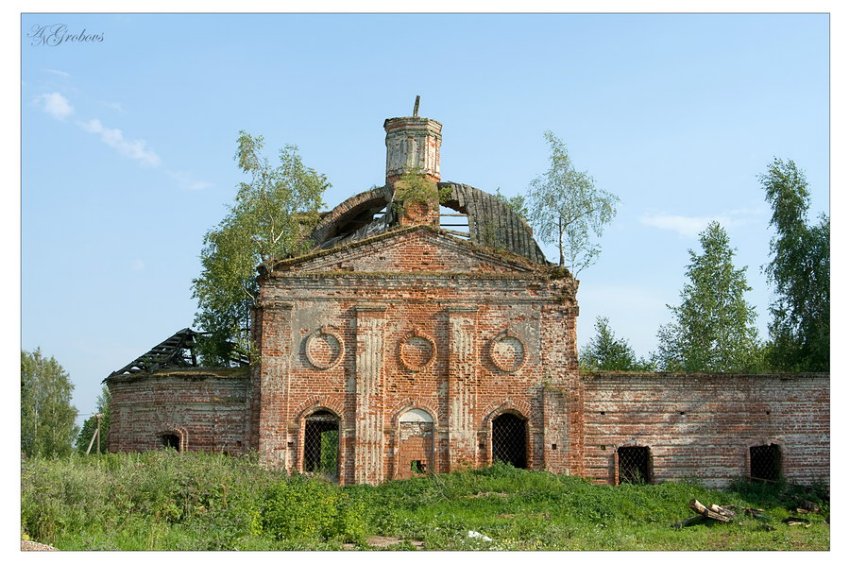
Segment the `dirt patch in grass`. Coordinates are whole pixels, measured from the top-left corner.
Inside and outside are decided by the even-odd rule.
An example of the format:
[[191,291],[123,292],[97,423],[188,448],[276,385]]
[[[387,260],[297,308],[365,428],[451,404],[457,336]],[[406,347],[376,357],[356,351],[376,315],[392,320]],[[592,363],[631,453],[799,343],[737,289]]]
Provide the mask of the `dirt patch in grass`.
[[21,551],[57,551],[56,548],[49,545],[31,541],[21,540]]

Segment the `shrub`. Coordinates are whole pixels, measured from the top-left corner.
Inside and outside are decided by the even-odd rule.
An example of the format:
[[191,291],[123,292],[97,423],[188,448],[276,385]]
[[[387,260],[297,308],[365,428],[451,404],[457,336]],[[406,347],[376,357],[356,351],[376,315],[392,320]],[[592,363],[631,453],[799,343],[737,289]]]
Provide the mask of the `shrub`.
[[278,540],[327,539],[332,533],[337,516],[338,489],[329,483],[298,477],[288,480],[280,481],[268,489],[260,511],[262,532],[271,535]]

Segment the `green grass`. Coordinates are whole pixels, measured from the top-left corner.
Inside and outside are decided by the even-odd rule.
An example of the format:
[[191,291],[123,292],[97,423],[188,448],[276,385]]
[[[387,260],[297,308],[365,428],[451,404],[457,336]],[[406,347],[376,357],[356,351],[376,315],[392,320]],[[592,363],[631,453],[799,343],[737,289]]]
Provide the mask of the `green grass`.
[[[391,482],[375,487],[360,485],[341,488],[321,480],[293,477],[257,466],[255,458],[164,452],[25,460],[22,467],[22,535],[64,550],[336,550],[344,548],[370,549],[367,538],[376,535],[402,539],[393,549],[460,550],[829,550],[828,489],[742,483],[729,490],[713,490],[688,482],[613,487],[593,484],[578,478],[519,470],[506,466]],[[731,524],[708,523],[675,530],[671,525],[694,515],[687,505],[694,497],[706,504],[764,509],[764,516],[755,519],[740,512]],[[819,504],[821,512],[804,515],[812,524],[807,528],[783,523],[805,499]],[[468,531],[479,532],[493,541],[468,538]]]

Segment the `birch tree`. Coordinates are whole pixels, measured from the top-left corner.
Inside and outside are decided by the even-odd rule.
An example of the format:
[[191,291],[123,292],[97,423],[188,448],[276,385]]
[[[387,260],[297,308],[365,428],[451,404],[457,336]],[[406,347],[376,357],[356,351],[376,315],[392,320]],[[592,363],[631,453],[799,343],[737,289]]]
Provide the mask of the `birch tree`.
[[239,184],[235,200],[228,213],[217,227],[207,232],[201,254],[202,273],[193,283],[193,295],[198,301],[199,309],[195,318],[196,326],[209,335],[199,343],[205,364],[225,364],[234,347],[243,355],[252,349],[249,334],[252,311],[257,299],[257,268],[261,263],[272,269],[274,260],[294,256],[306,250],[306,235],[318,220],[324,191],[330,186],[325,176],[304,165],[296,147],[290,145],[279,151],[279,164],[273,167],[262,154],[264,139],[240,131],[235,158],[239,167],[250,179]]
[[557,244],[559,255],[559,266],[566,267],[575,275],[595,262],[602,248],[593,239],[601,236],[605,225],[612,221],[616,213],[616,205],[619,199],[613,194],[597,188],[592,177],[575,169],[567,151],[565,144],[550,131],[545,131],[544,136],[551,149],[549,169],[542,175],[532,180],[529,186],[528,210],[530,221],[542,243]]

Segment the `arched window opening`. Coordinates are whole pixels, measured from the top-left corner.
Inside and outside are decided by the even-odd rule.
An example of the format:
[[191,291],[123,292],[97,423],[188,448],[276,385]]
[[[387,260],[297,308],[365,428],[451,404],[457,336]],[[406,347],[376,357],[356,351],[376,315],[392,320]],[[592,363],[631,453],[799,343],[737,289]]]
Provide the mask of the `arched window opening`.
[[163,433],[160,437],[162,447],[168,449],[172,449],[179,452],[181,451],[181,443],[180,436],[175,433]]
[[492,446],[493,462],[499,461],[510,464],[517,468],[527,468],[527,423],[525,419],[510,413],[505,413],[492,420]]
[[303,470],[307,473],[319,473],[333,480],[338,480],[339,454],[339,417],[326,410],[320,410],[307,417],[305,422],[304,439],[304,461]]

